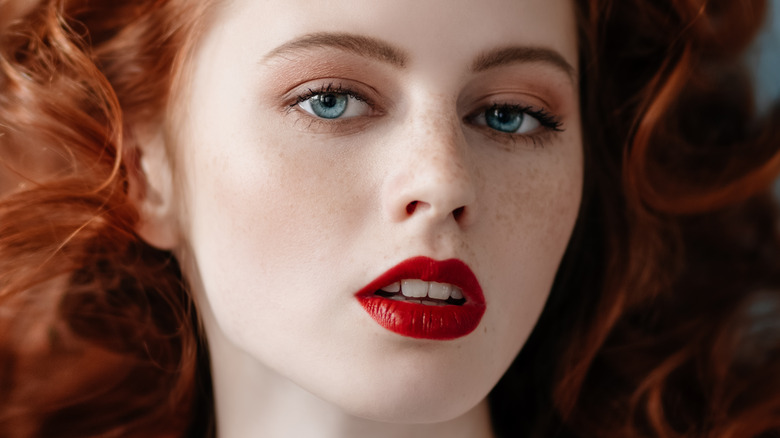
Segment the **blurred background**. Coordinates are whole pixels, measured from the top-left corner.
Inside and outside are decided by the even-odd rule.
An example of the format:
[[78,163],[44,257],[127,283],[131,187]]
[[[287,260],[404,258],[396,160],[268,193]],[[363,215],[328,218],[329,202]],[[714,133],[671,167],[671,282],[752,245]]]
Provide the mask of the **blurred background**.
[[[771,0],[769,13],[762,33],[758,39],[754,48],[748,55],[748,61],[754,68],[755,79],[757,84],[756,89],[756,99],[759,111],[765,111],[775,102],[780,106],[780,0]],[[776,196],[780,199],[780,179],[773,185]]]
[[780,99],[780,0],[770,0],[770,9],[764,29],[748,59],[755,68],[755,72],[757,84],[757,103],[760,109],[766,110],[773,101]]

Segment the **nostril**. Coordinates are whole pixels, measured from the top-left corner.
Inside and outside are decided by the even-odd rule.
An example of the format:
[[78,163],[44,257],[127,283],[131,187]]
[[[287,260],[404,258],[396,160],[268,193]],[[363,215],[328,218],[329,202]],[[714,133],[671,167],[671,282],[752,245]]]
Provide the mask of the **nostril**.
[[465,207],[462,206],[453,210],[453,216],[456,221],[460,221],[461,218],[465,212]]
[[[455,220],[459,222],[465,213],[465,206],[461,206],[453,210],[452,214]],[[408,203],[406,207],[406,214],[410,215],[414,214],[419,204],[419,201],[413,201]]]

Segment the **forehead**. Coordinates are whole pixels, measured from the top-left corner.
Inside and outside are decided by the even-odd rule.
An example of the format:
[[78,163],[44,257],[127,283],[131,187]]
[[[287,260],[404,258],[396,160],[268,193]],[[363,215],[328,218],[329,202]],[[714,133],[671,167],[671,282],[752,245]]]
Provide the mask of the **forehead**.
[[576,26],[573,1],[569,0],[374,0],[341,0],[319,1],[297,0],[277,1],[233,0],[218,7],[212,31],[242,40],[245,48],[254,57],[267,53],[293,39],[314,32],[346,32],[367,36],[388,42],[408,53],[410,66],[423,65],[428,62],[442,68],[442,62],[460,65],[473,62],[473,54],[512,44],[520,44],[551,49],[559,53],[572,65],[576,67],[577,55]]

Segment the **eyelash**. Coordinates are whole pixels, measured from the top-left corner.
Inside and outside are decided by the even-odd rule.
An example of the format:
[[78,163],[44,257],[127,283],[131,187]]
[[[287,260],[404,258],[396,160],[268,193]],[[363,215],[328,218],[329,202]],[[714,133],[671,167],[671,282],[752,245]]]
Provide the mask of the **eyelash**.
[[[485,106],[465,117],[464,120],[469,121],[491,109],[500,109],[519,112],[533,118],[539,122],[541,129],[536,129],[535,132],[519,134],[504,132],[485,126],[475,125],[469,122],[473,127],[480,128],[497,141],[514,143],[520,140],[531,142],[535,146],[542,146],[553,135],[563,132],[561,118],[544,109],[528,105],[523,105],[504,103],[495,103],[489,106]],[[374,104],[360,93],[340,84],[328,83],[316,88],[309,88],[304,92],[295,97],[295,101],[289,105],[289,110],[293,111],[302,103],[317,96],[325,94],[336,94],[345,95],[368,105],[371,110],[375,110]],[[350,119],[324,119],[306,113],[310,123],[333,129],[339,124],[347,121]]]
[[518,140],[532,143],[536,147],[542,147],[552,136],[566,131],[562,127],[563,124],[560,117],[544,109],[528,105],[522,105],[506,103],[495,103],[489,106],[485,106],[465,117],[467,121],[472,120],[479,116],[493,109],[499,109],[511,111],[517,111],[538,121],[541,129],[537,129],[529,133],[525,133],[519,134],[500,131],[486,126],[471,124],[476,127],[484,131],[495,140],[515,144]]
[[373,109],[373,104],[367,99],[360,94],[340,84],[334,86],[333,82],[326,85],[322,85],[319,89],[308,88],[303,94],[296,96],[296,101],[289,107],[294,108],[303,102],[317,96],[325,94],[339,94],[348,96],[365,103]]
[[376,112],[376,107],[370,99],[365,98],[363,94],[341,84],[335,84],[331,82],[314,88],[308,88],[296,96],[293,96],[293,102],[286,105],[286,113],[294,112],[298,114],[297,120],[303,120],[308,122],[307,129],[317,129],[324,132],[341,133],[345,133],[344,126],[350,122],[354,122],[353,118],[346,118],[326,119],[317,117],[308,113],[300,108],[300,104],[314,97],[325,94],[336,94],[345,95],[367,105],[372,112]]
[[[562,124],[559,117],[549,112],[544,109],[526,105],[504,104],[494,104],[486,109],[501,109],[521,112],[534,118],[544,127],[553,131],[560,132],[564,132],[561,128]],[[484,111],[485,109],[479,110]]]

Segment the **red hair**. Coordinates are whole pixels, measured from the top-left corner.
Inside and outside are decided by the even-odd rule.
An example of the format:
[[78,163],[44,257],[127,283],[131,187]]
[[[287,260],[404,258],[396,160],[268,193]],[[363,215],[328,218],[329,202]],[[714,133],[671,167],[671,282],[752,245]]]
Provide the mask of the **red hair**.
[[495,429],[504,436],[760,437],[780,432],[780,323],[780,244],[776,206],[769,191],[780,167],[780,107],[763,116],[755,115],[750,82],[740,58],[761,26],[767,3],[694,0],[657,1],[645,0],[584,0],[579,2],[582,112],[586,153],[585,192],[580,216],[543,315],[520,355],[491,395]]
[[[523,351],[491,395],[495,430],[506,435],[750,437],[780,431],[780,326],[780,244],[776,230],[777,216],[768,192],[780,166],[780,110],[759,119],[752,111],[751,89],[738,60],[761,24],[765,1],[649,0],[578,0],[580,26],[582,115],[585,128],[586,176],[583,208],[545,311]],[[0,8],[0,238],[0,429],[14,437],[53,436],[63,429],[76,436],[177,436],[187,433],[205,435],[213,427],[206,347],[191,300],[173,255],[147,247],[134,232],[139,217],[128,194],[129,179],[138,169],[133,128],[160,118],[181,79],[182,66],[206,24],[208,6],[180,0],[145,0],[132,2],[41,0],[32,3],[9,1]]]
[[762,23],[767,4],[760,1],[740,2],[691,0],[662,3],[639,0],[589,2],[582,18],[589,57],[585,61],[583,120],[610,129],[589,134],[591,198],[603,210],[590,213],[604,220],[590,229],[605,239],[602,274],[590,317],[573,331],[554,396],[562,416],[589,436],[752,437],[780,430],[780,381],[774,378],[780,370],[780,328],[771,320],[780,316],[780,252],[776,227],[777,217],[769,189],[780,168],[780,110],[766,116],[762,124],[753,113],[752,91],[740,58]]
[[190,427],[198,388],[194,385],[201,348],[191,304],[172,256],[145,246],[133,232],[139,217],[127,193],[129,173],[137,171],[131,126],[155,119],[166,105],[178,67],[194,36],[205,7],[183,1],[105,2],[51,0],[34,2],[24,9],[24,2],[4,2],[0,32],[0,146],[5,169],[0,180],[0,334],[0,430],[15,436],[53,436],[63,429],[76,436],[175,436]]

